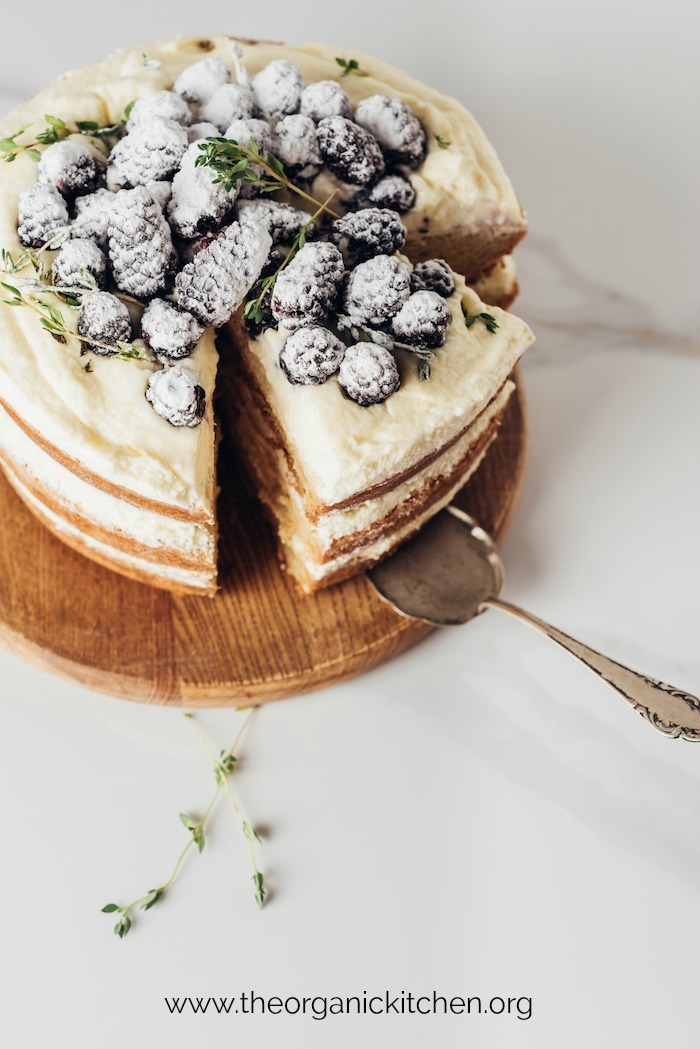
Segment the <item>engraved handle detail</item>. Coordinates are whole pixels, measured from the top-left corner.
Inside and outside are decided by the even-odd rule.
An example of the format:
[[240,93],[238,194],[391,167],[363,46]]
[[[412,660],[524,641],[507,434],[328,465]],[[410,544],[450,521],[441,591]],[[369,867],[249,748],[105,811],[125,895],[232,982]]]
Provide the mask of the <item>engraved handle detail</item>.
[[544,634],[564,648],[605,681],[615,690],[656,729],[666,736],[700,742],[700,699],[672,686],[632,670],[578,641],[530,613],[510,603],[497,598],[491,598],[484,602],[484,606],[496,608],[527,623]]

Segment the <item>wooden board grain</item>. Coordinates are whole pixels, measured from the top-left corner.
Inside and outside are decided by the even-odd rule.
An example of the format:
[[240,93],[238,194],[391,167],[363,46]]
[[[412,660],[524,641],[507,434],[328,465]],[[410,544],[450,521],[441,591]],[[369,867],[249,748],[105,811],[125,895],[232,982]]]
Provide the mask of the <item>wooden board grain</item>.
[[[380,600],[362,576],[310,597],[301,597],[279,567],[272,536],[254,499],[247,495],[234,463],[226,458],[224,442],[220,523],[221,592],[215,598],[181,597],[124,578],[73,552],[39,523],[0,474],[0,640],[16,654],[91,689],[134,700],[192,707],[237,705],[283,698],[317,689],[356,675],[394,656],[427,633],[427,627],[399,616]],[[526,425],[521,383],[517,385],[500,432],[480,468],[455,501],[501,540],[518,499],[526,459]]]

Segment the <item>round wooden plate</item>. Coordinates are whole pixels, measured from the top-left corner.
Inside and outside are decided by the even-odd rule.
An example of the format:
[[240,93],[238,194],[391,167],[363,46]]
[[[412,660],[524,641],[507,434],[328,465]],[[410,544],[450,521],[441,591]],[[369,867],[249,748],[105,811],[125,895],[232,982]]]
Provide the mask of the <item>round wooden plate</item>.
[[[68,548],[33,517],[0,473],[0,638],[16,655],[92,689],[139,701],[192,707],[233,705],[284,698],[326,686],[377,666],[426,634],[429,628],[399,616],[376,595],[363,576],[302,599],[278,566],[273,538],[256,505],[224,453],[222,494],[220,498],[220,592],[215,598],[177,597],[112,573]],[[473,478],[455,500],[497,538],[502,538],[517,501],[526,459],[525,409],[520,386],[510,401],[499,435]]]

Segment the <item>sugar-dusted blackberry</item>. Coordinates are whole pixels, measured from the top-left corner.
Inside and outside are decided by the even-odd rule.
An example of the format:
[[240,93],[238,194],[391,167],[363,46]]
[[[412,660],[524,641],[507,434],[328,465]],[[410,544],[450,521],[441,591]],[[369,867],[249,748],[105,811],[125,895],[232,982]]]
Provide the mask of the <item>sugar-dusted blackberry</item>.
[[107,177],[108,187],[113,190],[146,185],[151,182],[170,179],[177,170],[188,145],[187,132],[181,125],[164,117],[151,116],[141,122],[128,134],[115,145],[109,157]]
[[203,327],[194,316],[176,304],[156,297],[147,306],[141,318],[141,333],[144,340],[150,347],[156,359],[165,364],[189,356],[195,348],[203,332]]
[[112,204],[115,198],[113,193],[104,188],[98,190],[94,193],[76,198],[73,216],[70,226],[70,232],[71,238],[84,239],[90,239],[104,249],[107,245],[107,226]]
[[257,148],[258,153],[263,159],[272,148],[272,130],[266,121],[255,118],[233,120],[226,130],[224,137],[233,140],[239,145],[247,149],[252,149],[251,140]]
[[355,121],[376,138],[389,161],[416,169],[421,164],[426,150],[426,136],[419,120],[407,104],[400,99],[377,93],[361,101],[355,111]]
[[181,165],[172,182],[172,194],[167,210],[171,226],[175,233],[182,238],[191,239],[218,226],[233,207],[238,194],[240,183],[235,183],[228,191],[221,182],[216,182],[217,173],[208,166],[197,166],[196,160],[203,155],[197,143],[192,143],[183,156]]
[[169,227],[160,207],[146,187],[138,187],[130,190],[122,190],[115,195],[108,223],[109,255],[114,280],[120,290],[141,299],[151,298],[168,287],[177,262],[177,258]]
[[434,349],[444,345],[448,326],[451,319],[451,312],[441,296],[431,291],[415,291],[392,319],[392,331],[399,341],[409,344]]
[[239,84],[227,83],[218,88],[212,96],[199,108],[199,119],[216,125],[220,134],[235,120],[252,118],[255,114],[255,99],[250,84]]
[[293,114],[284,117],[277,123],[274,130],[272,151],[282,162],[292,178],[311,179],[320,171],[323,163],[317,141],[316,126],[311,118],[300,114]]
[[272,297],[272,309],[275,317],[286,329],[293,330],[306,325],[322,323],[335,306],[344,274],[344,265],[341,253],[334,245],[326,242],[318,242],[305,245],[300,249],[276,280]]
[[338,179],[346,183],[363,186],[373,181],[383,173],[385,164],[381,148],[374,136],[347,118],[338,116],[322,119],[317,126],[317,138],[322,158],[329,169]]
[[36,183],[20,193],[18,205],[18,235],[20,243],[26,247],[37,248],[47,242],[52,234],[63,231],[68,227],[69,217],[66,202],[54,185],[47,183]]
[[156,202],[162,210],[165,210],[171,199],[172,195],[172,183],[166,181],[148,182],[145,188],[150,192]]
[[190,370],[178,364],[174,364],[157,371],[150,376],[145,395],[157,413],[173,426],[184,426],[193,427],[199,424],[205,411],[206,397],[203,387],[198,384],[196,375]]
[[187,102],[201,104],[211,98],[219,87],[231,81],[231,73],[227,66],[217,57],[210,56],[186,68],[178,77],[173,86],[173,91],[182,96]]
[[376,255],[392,255],[404,245],[406,237],[406,229],[396,213],[390,209],[368,208],[348,214],[332,223],[329,233],[329,238],[341,251],[349,267]]
[[186,101],[179,95],[172,91],[165,90],[152,92],[135,100],[125,127],[128,133],[139,124],[153,116],[157,116],[172,120],[184,126],[190,125],[192,121],[192,112]]
[[298,112],[303,85],[301,74],[298,69],[292,62],[283,59],[279,59],[271,62],[252,79],[252,86],[259,109],[268,120],[279,120],[282,116]]
[[300,102],[300,112],[309,117],[316,123],[323,119],[337,116],[352,119],[352,110],[349,98],[345,92],[336,81],[325,80],[312,83],[303,89]]
[[406,213],[413,207],[416,197],[415,189],[407,179],[397,174],[391,174],[385,176],[368,188],[355,195],[352,204],[354,208],[374,207],[387,208],[400,213]]
[[86,287],[86,278],[92,277],[99,288],[105,287],[107,272],[107,259],[105,253],[93,240],[73,238],[64,244],[53,261],[52,268],[54,283],[64,287]]
[[345,344],[327,329],[319,326],[302,327],[287,337],[279,356],[279,363],[289,382],[295,385],[317,385],[323,383],[338,370],[345,354]]
[[86,339],[95,340],[95,343],[87,343],[88,347],[95,353],[102,356],[109,356],[118,351],[118,342],[130,342],[132,334],[130,315],[126,306],[117,297],[106,292],[99,292],[84,296],[80,308],[77,327],[78,333]]
[[228,226],[187,264],[176,277],[176,288],[180,306],[190,312],[206,327],[218,327],[225,323],[240,304],[259,276],[272,244],[270,235],[261,223],[235,221]]
[[396,362],[391,352],[383,347],[371,342],[360,342],[347,348],[340,367],[338,376],[339,382],[346,395],[361,406],[366,407],[383,402],[400,387],[400,378]]
[[417,264],[412,271],[411,280],[412,291],[428,291],[435,292],[443,298],[449,298],[453,293],[455,289],[454,275],[448,264],[443,259],[431,259]]
[[71,199],[78,195],[92,193],[104,182],[105,166],[103,161],[90,151],[84,143],[72,139],[68,139],[48,146],[42,153],[38,165],[38,181],[54,185],[64,197]]
[[210,137],[220,137],[220,132],[217,126],[209,122],[198,122],[191,125],[186,129],[189,143],[198,142]]
[[240,219],[244,216],[264,224],[271,235],[273,244],[290,244],[299,233],[303,227],[307,226],[306,239],[310,241],[315,234],[315,224],[308,225],[310,221],[310,216],[308,212],[289,204],[268,198],[262,198],[254,200],[239,200],[236,206],[236,216]]
[[379,327],[387,324],[395,314],[399,311],[410,295],[410,271],[408,266],[393,256],[379,255],[362,263],[351,271],[347,279],[344,298],[344,308],[347,315],[356,323]]

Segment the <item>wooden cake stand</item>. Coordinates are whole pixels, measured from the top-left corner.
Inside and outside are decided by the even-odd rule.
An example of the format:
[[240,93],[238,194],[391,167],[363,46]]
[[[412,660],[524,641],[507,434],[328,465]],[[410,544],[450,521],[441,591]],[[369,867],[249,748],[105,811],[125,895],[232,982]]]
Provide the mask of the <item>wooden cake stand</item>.
[[[68,548],[33,517],[0,473],[0,641],[20,657],[89,688],[138,701],[192,707],[239,705],[283,698],[318,689],[370,669],[397,654],[426,634],[430,628],[399,616],[377,596],[362,576],[310,597],[301,598],[278,565],[273,537],[254,499],[247,495],[234,463],[227,461],[223,442],[223,490],[220,500],[220,592],[214,599],[179,596],[129,580],[98,565]],[[519,495],[526,460],[526,425],[521,383],[510,401],[499,435],[479,469],[455,500],[499,540],[503,537]]]

